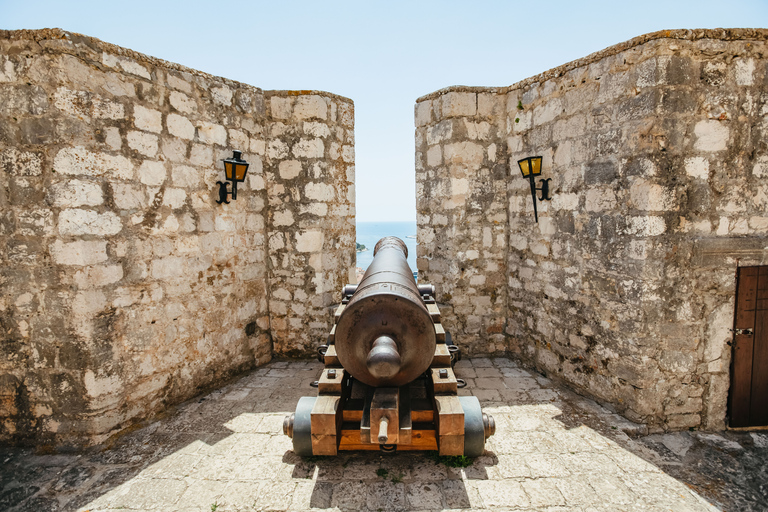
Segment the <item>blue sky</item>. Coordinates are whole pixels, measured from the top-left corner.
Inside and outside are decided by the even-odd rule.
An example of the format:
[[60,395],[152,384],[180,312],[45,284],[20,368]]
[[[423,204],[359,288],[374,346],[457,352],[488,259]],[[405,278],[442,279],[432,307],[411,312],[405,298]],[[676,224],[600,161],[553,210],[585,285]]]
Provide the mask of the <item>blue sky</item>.
[[91,36],[153,56],[266,89],[318,89],[353,98],[356,106],[356,180],[358,220],[415,220],[413,106],[417,97],[450,85],[504,86],[639,35],[668,28],[768,27],[768,0],[693,1],[681,0],[630,2],[602,1],[482,1],[362,2],[155,1],[135,0],[131,2],[0,0],[0,29],[57,27]]

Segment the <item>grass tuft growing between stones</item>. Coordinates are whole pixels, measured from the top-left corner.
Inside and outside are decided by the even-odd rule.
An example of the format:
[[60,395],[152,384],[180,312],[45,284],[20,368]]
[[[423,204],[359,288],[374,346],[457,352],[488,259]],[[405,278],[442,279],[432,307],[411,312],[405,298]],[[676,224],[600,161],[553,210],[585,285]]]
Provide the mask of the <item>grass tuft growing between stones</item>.
[[435,451],[426,451],[426,456],[437,463],[441,463],[449,467],[460,468],[464,468],[472,465],[473,459],[463,455],[452,456],[442,455]]

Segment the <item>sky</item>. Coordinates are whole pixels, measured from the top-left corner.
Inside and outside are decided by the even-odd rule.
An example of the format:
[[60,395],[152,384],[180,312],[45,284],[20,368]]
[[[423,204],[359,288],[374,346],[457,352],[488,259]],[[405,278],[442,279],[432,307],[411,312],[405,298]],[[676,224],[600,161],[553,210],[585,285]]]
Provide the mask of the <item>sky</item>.
[[414,127],[413,110],[416,98],[451,85],[506,86],[633,37],[658,30],[684,28],[768,28],[768,0],[647,0],[642,2],[592,1],[390,1],[247,1],[219,0],[214,2],[146,0],[126,2],[71,0],[64,1],[0,0],[0,29],[56,27],[84,34],[162,59],[269,90],[322,90],[345,96],[355,101],[356,173],[356,208],[358,221],[415,221]]

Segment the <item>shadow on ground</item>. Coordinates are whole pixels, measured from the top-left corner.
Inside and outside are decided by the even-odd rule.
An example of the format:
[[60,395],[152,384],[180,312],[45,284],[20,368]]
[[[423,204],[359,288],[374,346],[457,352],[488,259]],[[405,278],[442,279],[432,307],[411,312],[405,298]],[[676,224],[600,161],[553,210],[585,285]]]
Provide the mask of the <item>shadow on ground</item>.
[[30,450],[1,449],[0,509],[13,511],[138,510],[301,510],[331,508],[342,510],[424,510],[467,509],[589,511],[646,510],[768,510],[767,476],[768,436],[762,433],[683,433],[643,436],[642,428],[506,359],[477,358],[457,364],[456,374],[469,382],[463,392],[474,394],[497,421],[497,434],[488,441],[486,453],[467,468],[453,468],[437,463],[420,453],[344,453],[338,457],[302,459],[293,453],[290,439],[281,433],[284,415],[293,411],[299,398],[315,394],[308,384],[317,378],[322,367],[316,362],[273,362],[212,393],[188,402],[148,426],[119,438],[112,446],[96,448],[80,455],[35,455]]

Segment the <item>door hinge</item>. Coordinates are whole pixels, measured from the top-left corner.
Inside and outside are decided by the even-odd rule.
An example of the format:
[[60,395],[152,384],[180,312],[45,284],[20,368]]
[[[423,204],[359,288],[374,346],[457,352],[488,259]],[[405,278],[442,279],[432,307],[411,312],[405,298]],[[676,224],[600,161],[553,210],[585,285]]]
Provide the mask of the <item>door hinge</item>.
[[752,327],[748,329],[729,329],[737,335],[746,335],[750,336],[754,335]]

